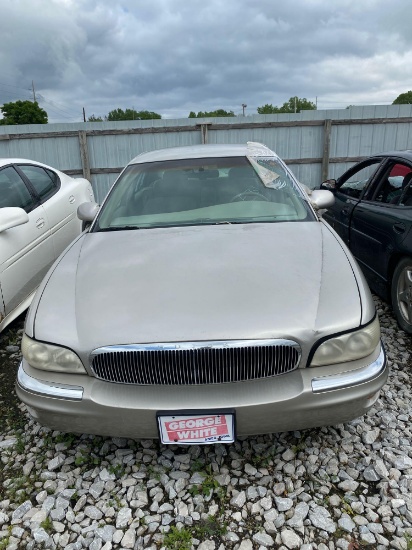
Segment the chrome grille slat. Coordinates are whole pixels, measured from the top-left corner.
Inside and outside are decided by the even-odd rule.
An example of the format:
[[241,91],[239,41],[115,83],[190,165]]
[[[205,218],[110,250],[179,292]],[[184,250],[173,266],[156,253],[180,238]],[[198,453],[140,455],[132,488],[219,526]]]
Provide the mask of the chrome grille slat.
[[139,385],[196,385],[230,383],[262,379],[285,374],[298,368],[302,351],[297,343],[289,340],[244,340],[246,341],[169,343],[111,346],[95,349],[91,356],[91,369],[97,378],[110,382]]

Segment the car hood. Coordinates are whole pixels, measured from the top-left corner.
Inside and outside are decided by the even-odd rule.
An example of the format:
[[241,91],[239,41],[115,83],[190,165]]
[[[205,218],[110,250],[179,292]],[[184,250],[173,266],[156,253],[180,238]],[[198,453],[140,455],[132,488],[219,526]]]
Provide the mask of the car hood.
[[320,337],[356,327],[360,324],[362,314],[357,281],[345,250],[333,232],[321,222],[287,222],[275,223],[164,228],[84,234],[59,260],[43,289],[38,302],[33,332],[37,339],[68,346],[86,357],[93,348],[114,344],[239,339],[290,338],[307,347]]

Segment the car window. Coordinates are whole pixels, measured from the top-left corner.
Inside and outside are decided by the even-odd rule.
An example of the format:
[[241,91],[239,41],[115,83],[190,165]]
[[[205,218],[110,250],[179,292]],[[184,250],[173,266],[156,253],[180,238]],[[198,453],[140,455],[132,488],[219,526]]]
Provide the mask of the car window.
[[383,176],[379,186],[373,198],[374,201],[389,204],[400,204],[401,199],[405,194],[406,188],[409,187],[409,183],[412,176],[412,170],[409,166],[402,163],[393,163],[391,165]]
[[58,176],[53,171],[44,169],[42,167],[30,165],[18,165],[18,167],[29,180],[42,202],[54,194],[58,190],[59,182]]
[[0,170],[0,207],[18,207],[23,208],[26,212],[30,212],[35,206],[35,202],[25,183],[15,169],[11,166],[9,166]]
[[351,197],[359,199],[361,196],[363,191],[367,186],[372,177],[375,173],[382,159],[377,159],[377,160],[362,166],[360,169],[353,173],[344,180],[343,183],[339,182],[339,192]]
[[94,231],[108,230],[206,224],[296,221],[315,219],[312,211],[308,205],[303,194],[286,168],[274,157],[237,157],[231,158],[220,157],[179,160],[130,165],[120,176],[103,206]]

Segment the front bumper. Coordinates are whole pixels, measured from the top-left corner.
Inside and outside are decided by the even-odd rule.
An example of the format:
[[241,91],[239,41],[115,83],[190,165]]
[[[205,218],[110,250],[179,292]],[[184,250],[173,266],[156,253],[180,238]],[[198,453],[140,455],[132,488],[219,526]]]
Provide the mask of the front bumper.
[[236,411],[237,435],[243,436],[309,428],[325,425],[335,425],[363,415],[376,401],[379,391],[386,382],[388,371],[385,353],[380,344],[370,357],[338,365],[301,369],[281,376],[248,382],[198,386],[138,386],[108,383],[89,376],[48,372],[32,368],[23,360],[19,368],[16,386],[17,394],[40,424],[62,431],[134,438],[158,438],[156,412],[160,410],[196,409],[205,411],[232,408]]

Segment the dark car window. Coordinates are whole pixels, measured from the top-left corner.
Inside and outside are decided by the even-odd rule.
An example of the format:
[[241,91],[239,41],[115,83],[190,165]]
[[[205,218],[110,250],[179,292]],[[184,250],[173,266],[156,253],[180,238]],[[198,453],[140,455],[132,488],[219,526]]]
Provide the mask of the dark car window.
[[409,183],[412,176],[412,169],[408,166],[402,163],[392,163],[382,178],[382,179],[373,199],[375,201],[387,204],[393,204],[398,205],[405,194],[406,188],[409,187]]
[[35,202],[26,185],[15,169],[11,166],[9,166],[0,170],[0,207],[18,207],[23,208],[26,212],[30,212],[35,206]]
[[29,180],[42,202],[50,197],[58,190],[59,182],[57,175],[50,170],[43,169],[42,167],[29,165],[18,165],[18,167]]
[[377,159],[367,165],[363,164],[358,170],[351,174],[344,180],[339,182],[339,192],[351,197],[359,199],[361,196],[363,191],[367,186],[381,162],[381,159]]

